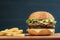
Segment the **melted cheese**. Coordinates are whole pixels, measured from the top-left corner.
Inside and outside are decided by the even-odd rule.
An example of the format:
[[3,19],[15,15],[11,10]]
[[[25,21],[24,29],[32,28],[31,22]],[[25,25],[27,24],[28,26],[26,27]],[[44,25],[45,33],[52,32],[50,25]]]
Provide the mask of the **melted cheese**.
[[[40,32],[42,30],[47,30],[45,29],[29,29],[31,30],[35,30],[36,32]],[[46,29],[49,30],[54,33],[55,31],[55,29]]]

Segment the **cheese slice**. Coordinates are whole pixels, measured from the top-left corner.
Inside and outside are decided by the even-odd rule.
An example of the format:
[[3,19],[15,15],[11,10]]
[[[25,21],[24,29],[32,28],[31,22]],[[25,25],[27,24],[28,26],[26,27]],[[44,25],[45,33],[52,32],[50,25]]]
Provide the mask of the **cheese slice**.
[[[36,32],[40,32],[42,30],[47,30],[45,29],[27,29],[30,30],[35,30]],[[46,29],[49,30],[54,33],[55,33],[55,29]]]

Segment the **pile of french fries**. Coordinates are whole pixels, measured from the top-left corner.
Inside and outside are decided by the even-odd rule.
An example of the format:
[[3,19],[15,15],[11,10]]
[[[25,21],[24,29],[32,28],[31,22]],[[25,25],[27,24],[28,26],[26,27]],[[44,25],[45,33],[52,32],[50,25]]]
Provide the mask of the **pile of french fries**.
[[25,36],[25,34],[23,34],[23,30],[19,30],[18,28],[10,28],[12,29],[7,29],[0,31],[0,36]]

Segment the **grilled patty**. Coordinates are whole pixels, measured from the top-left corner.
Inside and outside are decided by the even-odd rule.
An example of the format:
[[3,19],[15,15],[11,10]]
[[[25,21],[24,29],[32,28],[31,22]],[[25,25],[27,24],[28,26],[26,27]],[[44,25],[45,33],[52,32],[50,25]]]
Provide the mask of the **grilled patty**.
[[54,28],[53,25],[48,24],[38,23],[31,23],[27,26],[29,26],[29,28]]

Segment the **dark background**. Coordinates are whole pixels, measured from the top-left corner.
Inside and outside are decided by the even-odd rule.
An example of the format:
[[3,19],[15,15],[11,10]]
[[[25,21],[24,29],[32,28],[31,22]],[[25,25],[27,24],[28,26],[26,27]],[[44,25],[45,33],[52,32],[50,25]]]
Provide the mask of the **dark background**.
[[28,27],[25,21],[26,21],[26,20],[30,14],[31,13],[37,11],[47,11],[51,13],[53,15],[54,15],[55,18],[57,22],[56,27],[57,28],[55,28],[57,33],[60,32],[60,0],[0,0],[0,30],[5,30],[3,29],[10,28],[17,27],[24,30],[25,33],[26,31],[26,30]]

